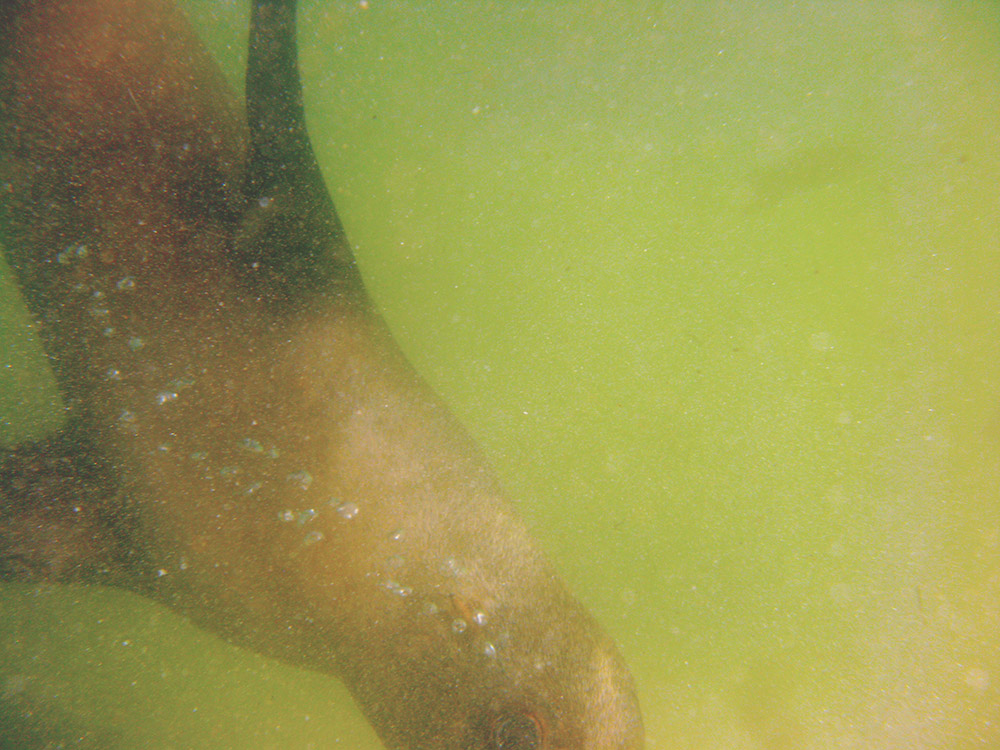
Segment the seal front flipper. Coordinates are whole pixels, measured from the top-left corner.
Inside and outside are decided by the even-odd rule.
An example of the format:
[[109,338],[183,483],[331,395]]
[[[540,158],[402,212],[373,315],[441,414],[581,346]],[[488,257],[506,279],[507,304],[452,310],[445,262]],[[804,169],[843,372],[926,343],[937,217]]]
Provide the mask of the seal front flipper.
[[254,292],[278,305],[284,306],[320,295],[344,302],[361,302],[366,296],[348,240],[320,172],[306,128],[301,84],[299,80],[295,34],[295,3],[291,0],[257,0],[253,3],[246,83],[246,99],[249,145],[244,187],[246,209],[236,233],[233,256]]
[[131,553],[121,531],[128,516],[117,482],[109,466],[81,443],[82,429],[69,428],[53,436],[0,454],[0,581],[88,582],[121,585]]

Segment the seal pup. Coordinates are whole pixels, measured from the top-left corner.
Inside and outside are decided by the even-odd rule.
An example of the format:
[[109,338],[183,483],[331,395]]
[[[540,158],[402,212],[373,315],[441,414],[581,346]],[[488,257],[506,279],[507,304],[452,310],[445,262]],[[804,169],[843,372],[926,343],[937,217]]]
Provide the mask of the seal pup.
[[68,426],[58,436],[8,452],[0,463],[0,571],[6,579],[97,582],[121,586],[154,598],[236,644],[342,678],[388,748],[403,750],[634,750],[642,746],[642,725],[630,676],[611,641],[559,580],[512,512],[496,479],[467,435],[404,359],[366,294],[306,133],[297,67],[293,0],[256,0],[252,14],[245,118],[183,16],[163,0],[8,0],[0,6],[3,59],[0,74],[0,212],[8,260],[34,319],[63,396]]

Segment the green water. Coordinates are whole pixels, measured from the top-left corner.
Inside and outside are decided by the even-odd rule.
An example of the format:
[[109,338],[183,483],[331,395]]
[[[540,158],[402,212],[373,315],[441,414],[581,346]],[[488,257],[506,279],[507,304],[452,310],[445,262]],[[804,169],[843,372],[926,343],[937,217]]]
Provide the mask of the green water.
[[[618,640],[639,683],[650,749],[1000,748],[1000,138],[1000,12],[992,2],[633,3],[314,2],[303,9],[302,55],[309,120],[317,150],[370,288],[411,360],[453,407],[487,451],[539,540],[574,589]],[[337,682],[233,649],[144,600],[100,589],[6,587],[0,601],[0,746],[25,733],[93,748],[376,748],[378,743]],[[1,295],[0,437],[8,441],[55,425],[54,397],[7,276]],[[243,4],[190,0],[187,6],[238,88],[246,20]]]

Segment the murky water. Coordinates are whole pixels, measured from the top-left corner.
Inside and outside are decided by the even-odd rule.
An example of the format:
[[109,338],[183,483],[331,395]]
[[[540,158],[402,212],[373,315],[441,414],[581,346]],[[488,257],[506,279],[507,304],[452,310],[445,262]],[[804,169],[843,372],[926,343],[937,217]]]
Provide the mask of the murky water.
[[[411,360],[454,408],[488,452],[538,538],[575,590],[618,640],[639,683],[650,749],[992,748],[1000,746],[1000,143],[1000,12],[989,2],[640,3],[316,2],[304,6],[302,52],[309,119],[317,149],[370,288]],[[88,748],[379,747],[339,683],[234,649],[145,600],[105,589],[8,587],[0,599],[0,746],[44,748],[46,739]],[[1,295],[0,436],[9,441],[56,424],[54,396],[7,275]],[[239,4],[190,0],[188,6],[238,88],[247,11]]]

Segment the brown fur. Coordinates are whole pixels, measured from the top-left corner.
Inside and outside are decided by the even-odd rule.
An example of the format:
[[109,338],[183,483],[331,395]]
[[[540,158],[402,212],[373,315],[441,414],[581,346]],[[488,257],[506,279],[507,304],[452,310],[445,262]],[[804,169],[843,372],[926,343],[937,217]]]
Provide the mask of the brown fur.
[[[30,573],[60,580],[82,578],[123,584],[176,608],[207,629],[252,649],[343,677],[389,748],[556,748],[598,750],[641,747],[641,724],[628,675],[611,642],[563,587],[510,510],[495,479],[461,429],[401,356],[379,317],[362,297],[320,297],[304,307],[275,306],[255,291],[231,252],[242,222],[245,124],[221,77],[182,17],[160,0],[54,0],[7,8],[0,133],[6,247],[62,388],[74,433],[87,437],[69,458],[63,437],[7,457],[1,479],[0,553],[8,576]],[[51,566],[72,551],[75,564]],[[101,469],[79,473],[79,463]]]

